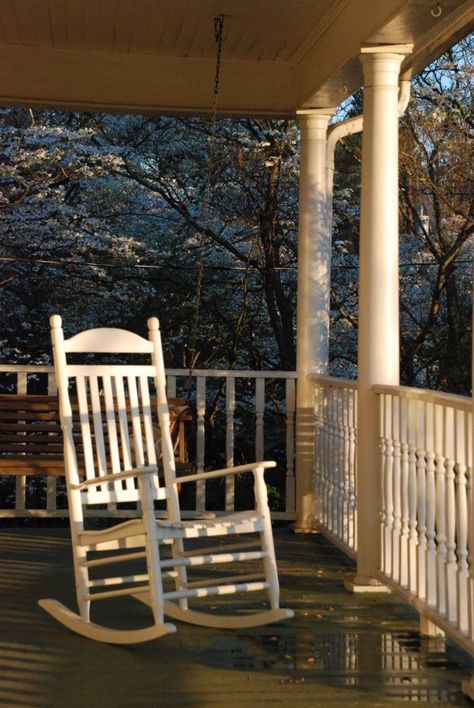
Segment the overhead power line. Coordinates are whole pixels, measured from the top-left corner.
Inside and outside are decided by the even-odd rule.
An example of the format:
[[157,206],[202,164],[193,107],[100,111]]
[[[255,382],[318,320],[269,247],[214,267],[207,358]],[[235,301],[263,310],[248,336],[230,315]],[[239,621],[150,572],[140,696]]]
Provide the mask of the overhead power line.
[[[0,262],[25,263],[36,265],[63,266],[128,269],[159,270],[166,270],[171,269],[175,270],[194,271],[198,270],[198,264],[194,265],[186,265],[167,262],[161,263],[119,263],[111,261],[76,261],[68,259],[47,259],[24,257],[18,257],[0,256]],[[204,270],[223,271],[233,271],[248,272],[249,270],[259,272],[261,269],[255,266],[235,266],[215,265],[209,264],[204,266]],[[429,263],[425,262],[410,262],[398,264],[400,268],[419,267],[435,267],[440,265],[436,262]],[[353,264],[334,264],[332,268],[343,270],[357,270],[360,266]],[[281,266],[271,269],[284,272],[297,272],[297,266]],[[454,263],[472,265],[472,259],[458,259]]]

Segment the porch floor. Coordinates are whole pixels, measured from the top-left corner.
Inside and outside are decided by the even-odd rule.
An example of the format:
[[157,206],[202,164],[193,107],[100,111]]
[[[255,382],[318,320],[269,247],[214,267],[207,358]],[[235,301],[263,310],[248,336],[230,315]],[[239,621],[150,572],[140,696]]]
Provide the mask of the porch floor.
[[[416,613],[392,595],[351,596],[343,588],[343,576],[352,570],[352,563],[320,535],[298,536],[283,528],[275,530],[282,592],[282,605],[296,609],[296,618],[279,625],[243,631],[219,631],[179,624],[177,633],[147,644],[124,647],[97,644],[69,632],[42,611],[35,602],[42,597],[55,597],[74,607],[68,531],[63,528],[0,527],[0,706],[183,706],[191,708],[270,706],[375,706],[404,704],[408,701],[447,705],[472,705],[460,691],[460,682],[474,671],[473,661],[449,642],[419,638]],[[137,613],[147,613],[147,609],[139,604]]]

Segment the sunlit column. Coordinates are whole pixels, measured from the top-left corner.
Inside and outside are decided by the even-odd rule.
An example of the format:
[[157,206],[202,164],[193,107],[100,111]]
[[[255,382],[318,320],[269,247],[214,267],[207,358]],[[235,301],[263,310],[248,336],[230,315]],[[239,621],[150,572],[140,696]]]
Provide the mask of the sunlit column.
[[378,399],[370,390],[374,384],[399,385],[399,338],[398,229],[398,93],[400,67],[405,55],[411,52],[412,46],[376,46],[363,48],[361,58],[364,74],[364,126],[362,146],[362,158],[358,358],[358,567],[354,582],[356,586],[375,586],[374,576],[380,565],[380,526],[381,492],[378,416]]
[[326,136],[328,121],[333,113],[333,109],[316,109],[298,112],[301,135],[300,166],[298,264],[297,303],[297,398],[296,421],[296,531],[309,532],[314,529],[314,514],[315,492],[313,476],[314,455],[313,386],[306,379],[311,370],[321,374],[327,373],[329,329],[331,241],[326,170]]
[[[471,640],[474,638],[474,486],[471,481],[469,492],[469,558],[469,596],[468,635]],[[473,389],[472,393],[473,415],[473,423],[471,443],[472,447],[471,452],[471,468],[474,461],[474,339],[471,346],[472,368],[472,382]],[[470,678],[462,681],[462,691],[466,694],[474,701],[474,673]],[[473,291],[472,295],[473,301],[473,332],[474,330],[474,264],[473,267]]]

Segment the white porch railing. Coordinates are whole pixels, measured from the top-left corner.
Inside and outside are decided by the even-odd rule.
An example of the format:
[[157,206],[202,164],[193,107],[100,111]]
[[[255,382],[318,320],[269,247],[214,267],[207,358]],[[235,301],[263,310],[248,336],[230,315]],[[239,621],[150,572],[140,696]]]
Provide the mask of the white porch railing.
[[[439,627],[474,656],[474,580],[470,569],[474,567],[474,549],[469,546],[474,520],[471,511],[474,507],[472,476],[472,402],[470,398],[406,387],[378,386],[373,389],[380,399],[380,444],[379,449],[381,486],[379,579],[417,608],[422,615]],[[356,382],[324,377],[313,376],[315,391],[315,419],[316,457],[315,461],[316,515],[320,530],[354,558],[357,550]]]
[[474,559],[469,544],[472,503],[472,402],[469,398],[410,388],[379,386],[374,389],[380,398],[382,497],[380,578],[393,587],[421,612],[474,654],[474,587],[470,572]]
[[354,557],[357,549],[356,467],[357,393],[357,385],[356,381],[329,377],[311,376],[315,389],[315,472],[316,500],[315,517],[321,530],[337,545],[350,555]]
[[[195,420],[188,435],[188,443],[195,452],[196,471],[203,471],[211,434],[213,439],[213,456],[226,466],[243,462],[241,455],[247,453],[252,459],[277,458],[278,464],[277,473],[284,478],[279,490],[272,480],[271,474],[267,475],[270,502],[278,493],[280,509],[272,512],[273,519],[293,520],[295,516],[295,475],[294,470],[295,402],[296,372],[209,370],[168,369],[167,373],[168,393],[169,397],[184,396],[189,399],[195,409]],[[0,383],[4,392],[26,394],[31,391],[54,394],[55,386],[52,366],[0,365]],[[14,502],[0,509],[0,516],[34,516],[51,517],[65,516],[67,512],[57,504],[58,484],[56,477],[47,479],[47,505],[43,508],[34,508],[26,502],[27,487],[26,479],[20,476],[15,479]],[[215,498],[209,502],[209,490],[204,483],[197,482],[192,507],[186,510],[187,517],[233,510],[236,500],[235,478],[228,478],[223,492],[221,508],[216,508]],[[207,413],[212,405],[219,424],[214,430],[210,428]],[[108,516],[131,515],[129,511],[108,510],[103,515]],[[237,450],[240,458],[234,460]]]

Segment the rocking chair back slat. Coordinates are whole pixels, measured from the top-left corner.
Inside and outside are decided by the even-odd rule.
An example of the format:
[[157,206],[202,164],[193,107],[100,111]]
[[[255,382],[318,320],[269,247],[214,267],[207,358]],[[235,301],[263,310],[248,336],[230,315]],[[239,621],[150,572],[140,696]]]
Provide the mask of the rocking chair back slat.
[[[75,385],[78,401],[78,411],[83,450],[85,475],[88,480],[97,479],[98,485],[89,488],[83,494],[83,502],[89,504],[104,504],[139,501],[139,492],[133,478],[100,485],[100,478],[104,475],[116,473],[137,467],[157,466],[157,456],[155,432],[157,425],[157,414],[154,410],[149,391],[149,376],[154,367],[116,367],[121,370],[117,376],[113,365],[108,365],[109,375],[105,375],[100,368],[98,374],[86,376],[75,366],[68,368],[69,381]],[[164,490],[158,488],[158,476],[154,482],[157,497],[164,498]]]
[[[132,460],[131,445],[126,410],[126,399],[123,378],[119,376],[115,376],[115,389],[117,397],[120,436],[123,464],[125,469],[131,469],[133,465]],[[127,480],[127,489],[132,484],[132,480]]]

